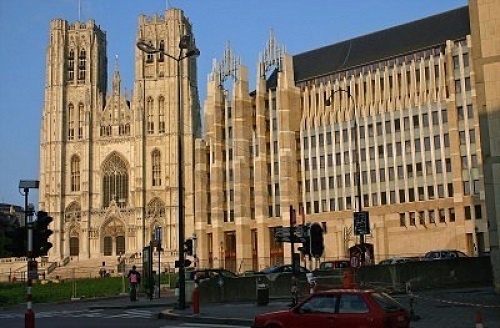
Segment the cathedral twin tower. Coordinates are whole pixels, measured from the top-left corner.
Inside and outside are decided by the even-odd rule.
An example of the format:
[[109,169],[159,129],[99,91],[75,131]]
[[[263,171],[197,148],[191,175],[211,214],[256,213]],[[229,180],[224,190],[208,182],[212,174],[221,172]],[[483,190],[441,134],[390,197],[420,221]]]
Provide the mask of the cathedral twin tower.
[[[178,197],[177,167],[178,163],[177,144],[179,135],[183,136],[184,158],[185,218],[187,235],[194,231],[194,185],[193,174],[194,140],[201,134],[200,109],[196,85],[196,60],[191,58],[182,61],[178,72],[176,62],[161,54],[148,54],[135,49],[135,81],[131,99],[122,93],[120,73],[117,66],[113,75],[111,92],[107,93],[107,70],[106,35],[93,20],[71,24],[64,20],[57,19],[51,22],[47,61],[45,97],[41,129],[40,188],[40,208],[50,213],[54,218],[51,257],[60,258],[71,256],[90,258],[135,254],[148,244],[156,227],[162,226],[162,245],[167,255],[176,255],[177,235],[176,225]],[[163,17],[140,17],[137,39],[148,40],[167,53],[177,53],[180,36],[192,34],[192,26],[181,10],[169,9]],[[181,105],[184,123],[179,131],[177,79],[181,80]]]

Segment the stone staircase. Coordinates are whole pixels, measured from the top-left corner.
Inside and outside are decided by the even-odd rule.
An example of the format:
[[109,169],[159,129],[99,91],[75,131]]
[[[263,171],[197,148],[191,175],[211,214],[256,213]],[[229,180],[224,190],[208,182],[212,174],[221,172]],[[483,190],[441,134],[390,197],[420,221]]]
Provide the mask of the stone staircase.
[[[112,276],[117,276],[118,274],[117,269],[118,263],[115,257],[108,258],[82,259],[76,258],[72,258],[64,265],[62,264],[56,268],[48,275],[47,279],[57,279],[62,280],[71,279],[94,278],[99,278],[101,275],[100,270],[105,269],[106,274]],[[105,266],[101,265],[105,262]]]

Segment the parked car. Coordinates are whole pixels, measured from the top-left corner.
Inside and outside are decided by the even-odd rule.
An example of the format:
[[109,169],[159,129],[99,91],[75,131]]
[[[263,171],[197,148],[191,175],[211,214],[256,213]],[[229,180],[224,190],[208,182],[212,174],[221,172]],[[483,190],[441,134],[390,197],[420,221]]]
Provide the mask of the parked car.
[[[286,264],[284,265],[274,266],[266,268],[259,273],[264,274],[277,273],[290,272],[290,274],[293,270],[291,269],[293,269],[291,264]],[[307,273],[311,271],[306,268],[301,266],[296,266],[296,272],[305,273]]]
[[411,258],[403,257],[393,257],[395,258],[391,258],[383,260],[379,262],[379,265],[388,265],[401,263],[414,262],[415,260]]
[[348,260],[334,260],[332,261],[327,261],[320,263],[319,271],[320,270],[328,270],[343,269],[347,269],[351,267],[350,261]]
[[217,277],[228,278],[232,278],[237,277],[237,275],[231,271],[224,269],[218,268],[220,269],[209,268],[204,269],[186,270],[185,273],[186,280],[194,280],[196,274],[200,280],[204,279],[208,279]]
[[434,250],[425,254],[424,258],[427,260],[437,260],[450,259],[462,257],[468,257],[466,254],[460,251],[456,250]]
[[405,328],[410,327],[409,312],[400,304],[388,295],[371,289],[336,289],[332,290],[316,292],[290,310],[286,310],[256,315],[251,328],[265,328],[269,327],[278,328],[331,327],[343,327],[358,328],[363,327],[380,328],[384,327]]

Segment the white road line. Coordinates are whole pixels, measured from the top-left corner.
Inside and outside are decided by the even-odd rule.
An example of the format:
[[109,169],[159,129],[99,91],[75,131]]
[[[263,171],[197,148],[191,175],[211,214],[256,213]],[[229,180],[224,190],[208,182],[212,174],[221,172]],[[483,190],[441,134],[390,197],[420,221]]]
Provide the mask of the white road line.
[[173,325],[168,325],[160,327],[161,328],[170,328],[174,327],[191,328],[248,328],[248,326],[234,325],[214,324],[193,323],[177,323]]

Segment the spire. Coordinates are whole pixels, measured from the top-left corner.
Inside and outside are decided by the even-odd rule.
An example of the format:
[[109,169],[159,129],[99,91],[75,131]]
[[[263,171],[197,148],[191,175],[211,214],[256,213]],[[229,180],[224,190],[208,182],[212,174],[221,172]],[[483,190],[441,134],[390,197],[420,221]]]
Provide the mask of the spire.
[[119,66],[118,55],[115,55],[115,71],[114,73],[112,85],[113,91],[114,94],[118,94],[120,93],[121,79],[119,71]]

